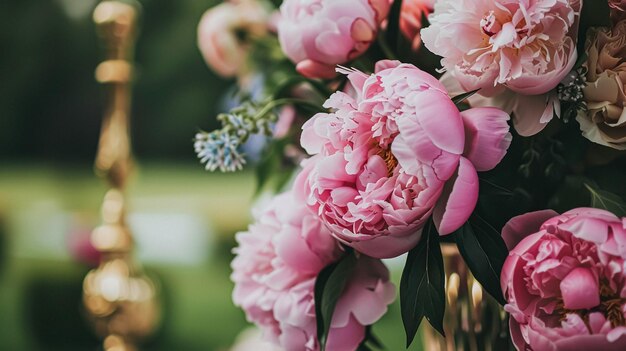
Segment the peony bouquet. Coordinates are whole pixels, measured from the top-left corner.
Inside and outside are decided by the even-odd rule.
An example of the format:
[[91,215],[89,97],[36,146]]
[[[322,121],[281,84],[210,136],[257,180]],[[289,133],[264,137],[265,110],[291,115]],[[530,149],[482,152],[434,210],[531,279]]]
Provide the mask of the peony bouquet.
[[[232,265],[233,300],[262,331],[264,339],[285,350],[369,350],[377,345],[372,329],[398,295],[408,348],[424,318],[443,335],[447,331],[445,315],[453,300],[445,290],[454,284],[455,267],[444,267],[443,245],[453,245],[473,276],[509,320],[509,346],[522,350],[626,350],[626,206],[620,198],[626,194],[626,105],[626,0],[228,0],[206,11],[198,27],[198,45],[209,67],[224,78],[232,78],[238,91],[236,107],[217,116],[223,128],[196,134],[195,151],[208,171],[232,172],[255,166],[259,193],[276,194],[266,201],[260,201],[248,230],[237,234]],[[392,282],[384,259],[407,256],[398,291]]]

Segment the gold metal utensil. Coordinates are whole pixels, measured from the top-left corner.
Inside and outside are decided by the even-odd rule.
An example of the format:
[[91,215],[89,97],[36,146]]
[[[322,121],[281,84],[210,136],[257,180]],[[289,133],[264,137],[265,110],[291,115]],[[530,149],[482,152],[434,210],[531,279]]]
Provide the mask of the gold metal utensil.
[[94,230],[91,236],[92,245],[102,254],[101,264],[85,276],[83,287],[83,302],[89,318],[98,334],[104,338],[103,346],[105,351],[125,351],[136,350],[137,343],[153,333],[159,323],[160,311],[155,283],[144,274],[140,266],[133,258],[134,241],[126,220],[125,188],[132,169],[132,159],[129,129],[131,86],[133,70],[132,59],[140,5],[129,2],[107,0],[99,3],[92,15],[100,36],[105,46],[106,58],[96,69],[96,80],[107,87],[108,100],[101,131],[98,151],[95,163],[96,173],[106,180],[110,188],[105,196],[102,208],[102,224]]

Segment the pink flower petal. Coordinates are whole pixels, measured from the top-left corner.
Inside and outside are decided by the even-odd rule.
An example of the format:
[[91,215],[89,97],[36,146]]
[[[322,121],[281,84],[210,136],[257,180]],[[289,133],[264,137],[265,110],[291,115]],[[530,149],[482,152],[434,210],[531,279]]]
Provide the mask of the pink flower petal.
[[349,244],[356,250],[366,255],[376,258],[391,258],[396,257],[411,250],[419,241],[422,234],[422,230],[417,230],[414,234],[406,236],[397,236],[393,235],[379,236],[366,241],[356,241]]
[[466,135],[464,156],[470,160],[474,165],[477,171],[487,171],[495,168],[505,155],[510,145],[512,139],[507,122],[510,118],[508,114],[500,109],[487,107],[483,108],[474,108],[461,112],[465,128]]
[[400,61],[396,60],[381,60],[375,63],[375,72],[377,73],[383,70],[391,68],[395,68],[401,65],[402,64]]
[[588,269],[579,267],[573,270],[561,281],[560,286],[561,293],[563,298],[564,306],[567,309],[590,309],[599,305],[600,303],[600,295],[598,283],[598,278],[594,276],[592,272]]
[[349,323],[345,327],[332,328],[329,332],[326,350],[349,351],[356,350],[365,336],[365,327],[357,322],[354,317],[350,317]]
[[513,250],[518,243],[526,237],[539,231],[542,224],[549,219],[558,216],[559,214],[552,210],[540,210],[542,211],[531,212],[514,217],[506,223],[502,231],[502,236],[509,250]]
[[300,62],[296,65],[296,70],[301,74],[306,77],[311,78],[318,78],[331,79],[335,77],[336,75],[334,66],[307,59]]
[[547,122],[552,119],[547,117],[554,111],[553,106],[547,95],[542,95],[529,96],[521,95],[517,95],[513,112],[513,120],[516,131],[522,136],[531,136],[537,134],[547,126]]
[[433,218],[438,231],[442,235],[450,234],[462,226],[468,219],[475,208],[478,197],[478,176],[474,167],[470,161],[461,156],[458,170],[448,181],[440,198],[435,207],[433,214]]

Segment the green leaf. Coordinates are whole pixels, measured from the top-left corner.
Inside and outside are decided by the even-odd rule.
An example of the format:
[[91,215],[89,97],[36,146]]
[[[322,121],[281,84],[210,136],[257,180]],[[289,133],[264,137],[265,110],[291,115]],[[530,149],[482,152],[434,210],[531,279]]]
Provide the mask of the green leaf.
[[332,318],[337,302],[341,295],[349,278],[354,270],[357,260],[352,251],[350,251],[340,259],[340,260],[325,267],[318,275],[315,282],[314,295],[317,329],[317,336],[320,346],[320,350],[324,351],[326,344]]
[[478,179],[480,183],[479,187],[481,196],[496,196],[509,198],[514,196],[514,192],[508,189],[483,178]]
[[268,183],[274,178],[276,182],[274,190],[279,191],[290,178],[293,173],[289,170],[282,169],[281,164],[285,147],[290,141],[289,137],[286,138],[270,140],[269,144],[266,146],[262,157],[256,166],[255,172],[256,176],[256,183],[255,196],[258,196]]
[[423,317],[440,333],[445,336],[443,328],[443,320],[445,309],[445,277],[442,254],[439,244],[439,236],[431,218],[423,228],[422,237],[418,245],[409,252],[400,283],[400,293],[401,313],[407,339],[407,349],[413,341]]
[[460,94],[452,98],[453,103],[458,106],[461,103],[467,99],[475,94],[480,89],[476,89],[471,91]]
[[584,185],[591,194],[591,207],[602,209],[606,210],[614,214],[619,217],[626,217],[626,205],[622,199],[618,196],[614,194],[594,187],[586,183]]
[[472,216],[469,221],[453,234],[458,248],[466,263],[475,277],[490,295],[496,299],[500,304],[504,305],[506,301],[501,290],[500,281],[500,276],[503,264],[508,255],[508,250],[499,232],[496,230],[479,216]]
[[401,11],[403,0],[394,0],[389,13],[388,18],[388,22],[387,29],[385,37],[387,44],[394,53],[397,53],[402,40],[400,28],[400,21]]
[[582,8],[581,12],[579,29],[577,50],[579,55],[585,52],[584,48],[587,36],[588,29],[595,27],[611,27],[610,12],[610,8],[607,0],[594,0],[592,1],[585,1]]
[[587,27],[611,27],[610,12],[610,8],[607,0],[592,0],[594,1],[585,2],[582,9],[580,22]]
[[384,349],[384,347],[382,343],[378,338],[373,332],[372,330],[372,326],[371,325],[366,327],[366,340],[375,347],[379,349]]
[[380,349],[384,349],[384,347],[380,340],[375,336],[372,330],[372,326],[370,325],[366,327],[364,340],[361,343],[357,349],[357,351],[364,351],[368,350],[371,351],[374,349],[372,348]]
[[[583,53],[579,54],[578,58],[572,70],[575,71],[582,67],[585,62],[586,64],[586,62],[588,58],[588,53],[586,52],[581,52]],[[556,112],[557,111],[553,112],[556,113]]]
[[257,165],[255,170],[256,178],[256,183],[255,196],[259,194],[272,176],[272,172],[276,170],[279,164],[279,160],[277,156],[274,151],[274,147],[269,145],[266,149],[266,152]]

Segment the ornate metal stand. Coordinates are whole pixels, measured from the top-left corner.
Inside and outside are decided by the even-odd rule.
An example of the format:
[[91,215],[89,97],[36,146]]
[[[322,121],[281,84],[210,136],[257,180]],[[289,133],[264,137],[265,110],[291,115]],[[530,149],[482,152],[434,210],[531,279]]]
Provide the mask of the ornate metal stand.
[[475,351],[505,351],[515,349],[511,346],[508,330],[508,321],[503,310],[495,300],[484,291],[482,287],[472,275],[454,244],[441,243],[444,262],[444,267],[446,279],[446,294],[447,304],[444,319],[444,330],[447,337],[443,338],[433,329],[427,323],[423,323],[424,350],[456,351],[464,350]]
[[93,18],[106,49],[106,59],[96,69],[96,80],[107,86],[108,105],[103,122],[95,165],[96,173],[105,179],[111,188],[105,196],[102,208],[102,224],[93,231],[91,240],[95,248],[101,252],[103,257],[99,267],[87,273],[83,285],[83,301],[88,315],[98,334],[104,338],[104,351],[123,351],[136,350],[136,344],[155,330],[160,316],[156,286],[144,273],[132,256],[134,244],[131,232],[126,222],[125,187],[132,168],[131,144],[129,131],[130,97],[130,83],[132,76],[132,53],[134,45],[139,6],[128,2],[110,0],[101,2],[94,11]]

